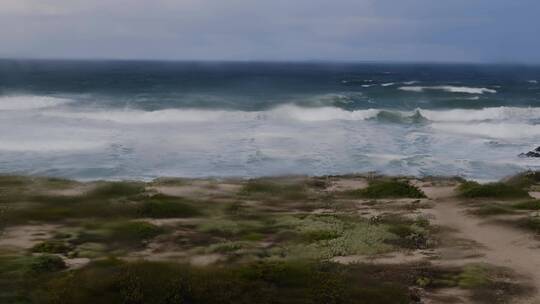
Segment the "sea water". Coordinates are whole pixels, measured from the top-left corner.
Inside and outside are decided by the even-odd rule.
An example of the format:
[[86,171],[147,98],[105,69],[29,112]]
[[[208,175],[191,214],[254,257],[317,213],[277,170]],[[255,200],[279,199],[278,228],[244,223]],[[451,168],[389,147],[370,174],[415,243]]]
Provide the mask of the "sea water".
[[321,175],[372,172],[396,175],[454,175],[479,180],[495,180],[524,170],[540,168],[540,159],[518,157],[520,153],[529,151],[540,145],[540,66],[508,65],[342,63],[147,62],[143,61],[66,61],[0,60],[0,174],[31,174],[84,179],[150,179],[161,176],[196,177],[249,177],[291,174]]

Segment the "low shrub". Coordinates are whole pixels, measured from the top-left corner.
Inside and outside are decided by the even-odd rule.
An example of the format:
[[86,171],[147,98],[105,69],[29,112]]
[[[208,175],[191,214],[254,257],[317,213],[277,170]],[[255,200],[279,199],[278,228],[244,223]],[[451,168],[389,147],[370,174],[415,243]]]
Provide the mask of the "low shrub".
[[140,182],[128,182],[125,181],[121,182],[107,182],[99,185],[95,188],[86,194],[88,197],[95,198],[107,198],[105,199],[124,197],[132,196],[144,193],[145,189],[144,183]]
[[529,171],[513,176],[506,180],[506,183],[513,186],[521,188],[528,188],[532,186],[533,185],[540,183],[540,171]]
[[32,183],[32,178],[22,176],[12,175],[0,175],[0,189],[4,188],[9,189],[7,188],[22,187],[28,185]]
[[153,224],[141,221],[122,221],[120,222],[104,224],[97,229],[93,230],[86,230],[80,233],[77,238],[72,241],[75,244],[94,243],[105,244],[109,247],[115,248],[120,247],[139,247],[143,246],[145,241],[149,240],[163,233],[164,229]]
[[484,198],[505,199],[509,199],[526,198],[530,197],[527,191],[515,186],[510,185],[503,183],[496,183],[480,184],[476,182],[466,182],[461,184],[458,188],[461,196],[467,198]]
[[529,218],[522,219],[518,221],[518,226],[519,226],[525,229],[530,230],[536,233],[540,233],[540,217],[527,217]]
[[540,210],[540,200],[531,200],[522,202],[512,205],[512,206],[514,209],[523,210]]
[[90,199],[86,197],[72,197],[50,196],[42,196],[33,200],[38,203],[32,207],[13,210],[10,222],[21,224],[29,221],[52,222],[61,222],[69,219],[92,218],[105,218],[109,219],[116,218],[126,218],[135,217],[137,213],[136,205],[129,202],[119,201],[110,201],[104,198],[98,199]]
[[120,242],[121,243],[139,243],[146,240],[153,238],[159,234],[163,233],[163,229],[155,225],[145,222],[135,221],[117,224],[112,226],[110,237],[111,240]]
[[512,208],[511,206],[502,205],[502,204],[493,203],[490,203],[483,205],[473,211],[472,213],[477,215],[484,216],[497,215],[510,214],[515,212]]
[[30,264],[30,270],[35,273],[46,273],[59,271],[68,268],[62,258],[54,255],[41,255],[34,258],[34,259]]
[[45,253],[64,254],[70,251],[71,247],[66,244],[62,241],[54,240],[48,240],[37,244],[30,249],[34,252]]
[[269,180],[264,180],[252,180],[246,183],[240,193],[242,195],[249,196],[258,195],[262,195],[267,197],[267,199],[275,199],[300,200],[308,198],[307,191],[308,189],[304,183],[294,183],[290,184],[286,183],[280,183]]
[[411,303],[406,283],[390,277],[387,270],[368,266],[345,266],[332,263],[276,262],[262,262],[239,266],[211,267],[194,267],[170,263],[146,262],[127,263],[115,261],[105,263],[94,263],[68,274],[60,274],[32,289],[33,298],[40,303],[90,304],[97,303],[144,303],[148,304],[167,303],[173,304],[188,303],[204,304],[209,303],[230,303],[241,304],[245,303],[276,304],[294,303],[298,304],[317,303],[341,303],[345,304],[362,303],[378,304],[389,303]]
[[462,272],[458,275],[457,280],[458,285],[463,288],[472,289],[477,288],[484,287],[490,284],[490,282],[487,269],[481,265],[472,264],[474,265],[468,265],[463,268]]
[[403,181],[393,180],[386,180],[382,181],[375,181],[371,182],[367,188],[359,190],[355,190],[352,194],[363,198],[369,198],[373,199],[384,198],[425,198],[426,196],[421,190],[414,186],[408,183]]
[[181,218],[198,216],[202,214],[198,209],[191,205],[182,198],[166,196],[167,195],[156,195],[144,201],[139,208],[138,214],[143,217],[158,218]]

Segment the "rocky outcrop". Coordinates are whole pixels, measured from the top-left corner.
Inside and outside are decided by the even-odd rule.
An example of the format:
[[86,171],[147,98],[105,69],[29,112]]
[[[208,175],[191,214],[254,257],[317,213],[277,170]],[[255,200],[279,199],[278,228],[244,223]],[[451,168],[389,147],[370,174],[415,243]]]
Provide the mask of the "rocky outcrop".
[[537,147],[537,148],[533,150],[526,153],[522,153],[518,156],[523,157],[540,158],[540,147]]

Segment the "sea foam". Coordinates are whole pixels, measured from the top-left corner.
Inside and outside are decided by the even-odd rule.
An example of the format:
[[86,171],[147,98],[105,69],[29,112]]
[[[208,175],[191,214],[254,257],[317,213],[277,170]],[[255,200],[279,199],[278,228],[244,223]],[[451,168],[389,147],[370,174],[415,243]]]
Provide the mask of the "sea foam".
[[430,126],[435,130],[447,133],[452,133],[475,136],[475,137],[480,136],[489,138],[512,139],[532,138],[540,136],[540,125],[536,125],[532,126],[528,124],[518,123],[482,123],[470,124],[448,123],[435,123]]
[[59,98],[46,96],[30,96],[21,95],[17,96],[4,96],[0,97],[0,110],[26,110],[48,108],[57,106],[65,104],[71,102],[71,100],[63,98]]
[[[478,109],[466,109],[436,110],[418,109],[414,111],[401,111],[377,109],[367,109],[350,111],[337,107],[306,107],[290,104],[263,111],[211,110],[189,109],[168,109],[152,111],[146,111],[135,109],[102,110],[98,109],[75,110],[53,110],[43,111],[41,115],[46,116],[70,119],[104,121],[121,124],[143,125],[148,124],[212,122],[223,121],[236,122],[260,120],[289,120],[309,122],[342,120],[356,121],[369,120],[383,116],[401,117],[406,119],[391,120],[391,122],[410,121],[410,117],[424,118],[428,121],[437,122],[479,122],[491,120],[505,121],[540,120],[540,108],[502,107],[497,107]],[[390,122],[386,118],[380,122]]]
[[446,85],[448,86],[403,86],[398,88],[399,90],[413,92],[424,92],[427,90],[437,90],[444,91],[452,93],[479,94],[489,93],[494,94],[498,92],[494,89],[484,88],[471,87],[459,86],[452,86]]

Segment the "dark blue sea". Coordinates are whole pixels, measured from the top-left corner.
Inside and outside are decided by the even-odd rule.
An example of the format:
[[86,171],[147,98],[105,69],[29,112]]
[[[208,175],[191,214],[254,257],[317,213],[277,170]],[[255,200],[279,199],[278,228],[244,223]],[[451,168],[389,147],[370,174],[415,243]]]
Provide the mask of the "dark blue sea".
[[422,176],[433,175],[454,175],[485,181],[498,179],[523,170],[540,168],[540,159],[519,157],[520,153],[529,151],[540,145],[540,66],[517,65],[334,63],[282,63],[91,61],[0,60],[0,174],[31,174],[74,178],[82,180],[101,179],[150,179],[160,176],[196,177],[247,177],[292,174],[326,175],[375,171],[379,173]]

